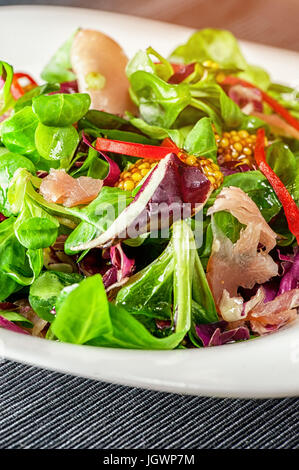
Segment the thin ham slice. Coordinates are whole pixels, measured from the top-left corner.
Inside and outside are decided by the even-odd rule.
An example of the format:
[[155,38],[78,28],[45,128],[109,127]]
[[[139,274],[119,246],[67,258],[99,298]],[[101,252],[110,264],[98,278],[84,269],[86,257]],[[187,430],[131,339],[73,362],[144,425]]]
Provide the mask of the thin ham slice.
[[276,134],[287,137],[291,137],[299,139],[299,131],[294,128],[293,126],[289,125],[286,121],[276,114],[265,114],[257,111],[253,111],[250,113],[254,116],[259,118],[265,122],[269,125],[273,133]]
[[101,180],[82,176],[76,179],[67,174],[65,170],[61,170],[51,169],[49,175],[43,179],[40,188],[40,192],[45,199],[50,202],[62,204],[67,207],[71,207],[79,205],[83,205],[87,204],[96,198],[103,185],[103,181]]
[[[223,319],[229,322],[237,321],[244,318],[243,299],[238,293],[238,287],[251,288],[256,284],[262,284],[278,274],[278,267],[268,253],[276,244],[276,236],[264,219],[255,203],[239,188],[231,187],[223,189],[213,205],[207,213],[211,215],[216,212],[224,210],[229,212],[238,219],[240,223],[246,225],[245,229],[241,231],[239,240],[234,244],[223,233],[212,218],[212,225],[214,237],[212,251],[207,268],[207,277],[217,308]],[[259,249],[260,244],[264,246],[264,250]]]
[[297,318],[297,309],[299,306],[299,289],[293,289],[278,296],[270,302],[265,303],[261,302],[250,311],[248,317],[249,318],[252,330],[261,335],[274,331]]
[[129,96],[129,83],[125,71],[128,60],[122,48],[114,40],[102,33],[94,30],[81,29],[76,35],[73,41],[71,53],[71,61],[73,70],[76,75],[80,92],[88,92],[91,98],[91,108],[98,110],[102,110],[110,113],[124,115],[125,111],[135,112],[136,110]]
[[208,215],[221,211],[225,211],[229,212],[238,219],[241,224],[248,225],[251,223],[260,226],[260,241],[264,246],[267,254],[276,244],[276,235],[275,233],[266,222],[258,208],[252,199],[240,188],[231,186],[223,188],[220,194],[218,195],[214,204],[208,211]]

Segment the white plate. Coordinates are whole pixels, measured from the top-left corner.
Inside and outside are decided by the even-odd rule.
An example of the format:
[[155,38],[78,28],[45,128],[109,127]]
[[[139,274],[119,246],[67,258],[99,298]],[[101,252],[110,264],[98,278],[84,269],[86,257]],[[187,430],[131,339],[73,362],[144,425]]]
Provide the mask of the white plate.
[[[52,342],[20,335],[0,329],[0,356],[46,368],[95,379],[158,390],[190,394],[229,397],[273,397],[294,396],[299,394],[299,320],[296,323],[270,336],[242,343],[197,350],[155,351],[143,351],[97,348]],[[186,40],[192,30],[182,27],[121,15],[91,10],[56,7],[35,7],[0,7],[0,58],[14,64],[16,69],[33,73],[37,76],[45,63],[61,43],[79,26],[99,29],[109,34],[120,42],[130,57],[137,49],[151,45],[163,54],[167,54],[178,44]],[[298,74],[299,55],[295,53],[254,44],[242,43],[242,49],[250,62],[265,66],[272,74],[273,79],[287,83]]]

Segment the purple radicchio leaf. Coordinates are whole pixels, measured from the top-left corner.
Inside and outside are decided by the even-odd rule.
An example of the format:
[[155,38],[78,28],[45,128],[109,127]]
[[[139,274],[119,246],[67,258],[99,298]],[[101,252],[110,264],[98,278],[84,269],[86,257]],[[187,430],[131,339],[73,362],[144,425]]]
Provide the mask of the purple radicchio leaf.
[[252,302],[261,287],[262,289],[263,297],[256,300],[261,300],[265,303],[271,301],[276,297],[279,286],[279,279],[280,278],[276,277],[268,281],[261,285],[257,284],[251,289],[238,288],[238,291],[242,296],[244,300],[243,311],[248,310],[247,306],[251,303],[252,309],[255,305]]
[[164,157],[148,176],[133,200],[121,213],[103,234],[91,241],[73,248],[78,251],[98,246],[105,247],[117,244],[121,239],[134,238],[144,233],[170,227],[176,220],[188,218],[202,209],[212,190],[212,185],[199,168],[187,165],[179,159],[176,155],[171,153]]
[[78,262],[79,272],[85,276],[90,276],[100,273],[103,277],[111,267],[110,257],[109,250],[103,250],[102,252],[98,249],[91,250]]
[[226,176],[240,172],[245,172],[253,170],[246,164],[236,166],[236,162],[230,161],[232,162],[227,162],[220,165],[220,169],[224,176]]
[[119,273],[119,281],[122,279],[131,275],[135,268],[135,260],[133,259],[129,259],[124,252],[122,248],[121,243],[118,243],[120,244],[111,247],[110,250],[111,261],[114,266],[118,269]]
[[0,315],[0,327],[14,332],[28,335],[29,333],[21,328],[11,321],[6,319]]
[[238,84],[237,85],[231,86],[228,92],[228,96],[239,106],[244,113],[248,115],[255,111],[258,112],[263,112],[263,101],[261,91],[255,88],[248,88]]
[[59,94],[62,93],[67,94],[71,94],[78,93],[79,89],[78,88],[78,84],[76,80],[72,81],[66,82],[64,82],[60,84],[60,89],[56,91],[49,93],[49,95]]
[[96,249],[90,250],[78,264],[80,273],[86,276],[91,276],[100,273],[102,276],[104,285],[106,289],[110,288],[116,284],[127,282],[128,277],[135,271],[135,259],[129,259],[122,248],[121,244],[119,244],[110,248],[102,250]]
[[127,257],[122,248],[121,243],[120,244],[110,247],[110,255],[112,266],[105,274],[103,277],[103,281],[105,288],[111,287],[115,284],[123,283],[127,281],[128,277],[134,272],[135,268],[135,260]]
[[78,88],[78,84],[76,80],[73,81],[65,82],[64,82],[60,84],[60,93],[64,93],[69,94],[78,93],[79,89]]
[[1,316],[1,311],[14,311],[14,310],[18,311],[19,307],[19,306],[10,302],[0,302],[0,327],[14,332],[25,334],[29,334],[29,333],[21,328],[11,321]]
[[41,179],[43,179],[48,176],[49,173],[46,171],[42,170],[38,170],[36,173],[37,177]]
[[171,320],[165,320],[157,319],[155,320],[156,324],[156,325],[159,330],[163,330],[167,329],[171,327]]
[[[299,287],[299,249],[297,246],[294,253],[293,257],[287,257],[290,259],[284,259],[285,262],[283,266],[284,270],[284,273],[279,286],[278,295],[282,294],[290,290],[295,289]],[[280,259],[283,259],[283,255],[280,255]]]
[[99,152],[89,141],[85,135],[83,131],[82,134],[82,138],[84,143],[91,148],[95,150],[106,160],[109,165],[109,170],[108,174],[103,181],[103,185],[106,186],[114,186],[114,185],[119,178],[120,174],[120,170],[116,162],[110,158],[104,153],[103,152]]
[[118,282],[118,271],[116,267],[112,266],[104,275],[103,278],[103,282],[105,289],[107,289],[114,285]]
[[201,324],[196,326],[196,332],[198,336],[202,342],[204,347],[217,346],[225,344],[234,341],[249,340],[250,334],[248,328],[244,326],[240,326],[236,328],[229,330],[225,330],[228,323],[224,321],[212,323],[206,324]]
[[277,295],[278,287],[278,283],[277,279],[273,279],[273,280],[267,282],[263,284],[264,298],[264,303],[266,303],[272,301]]
[[18,305],[15,304],[10,302],[0,302],[0,312],[1,310],[4,311],[13,311],[18,308]]

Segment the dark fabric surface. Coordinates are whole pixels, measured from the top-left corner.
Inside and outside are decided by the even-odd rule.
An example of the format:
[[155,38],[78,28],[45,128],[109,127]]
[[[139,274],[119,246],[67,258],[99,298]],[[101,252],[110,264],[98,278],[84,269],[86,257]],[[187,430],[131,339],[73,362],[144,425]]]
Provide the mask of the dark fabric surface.
[[0,448],[81,449],[141,448],[148,449],[258,448],[299,448],[298,437],[298,422],[299,400],[295,399],[255,400],[238,400],[194,397],[154,392],[102,383],[43,370],[7,361],[0,363]]

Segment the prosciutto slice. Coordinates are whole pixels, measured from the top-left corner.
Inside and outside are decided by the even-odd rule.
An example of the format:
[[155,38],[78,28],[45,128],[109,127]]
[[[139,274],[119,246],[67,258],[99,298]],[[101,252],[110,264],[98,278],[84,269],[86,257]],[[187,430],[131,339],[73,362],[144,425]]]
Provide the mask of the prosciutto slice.
[[[255,203],[239,188],[230,187],[223,189],[208,212],[209,215],[224,210],[229,212],[238,219],[240,223],[246,225],[245,229],[241,231],[239,240],[234,244],[223,233],[212,218],[213,239],[212,253],[207,266],[207,278],[218,310],[224,321],[233,322],[245,318],[243,298],[238,295],[238,287],[251,289],[257,284],[262,284],[278,274],[278,266],[268,253],[276,245],[276,236],[264,219]],[[259,249],[262,244],[264,249]]]
[[47,201],[62,204],[67,207],[71,207],[79,205],[87,204],[96,198],[103,185],[103,181],[101,180],[82,176],[76,179],[67,174],[65,170],[59,170],[51,169],[49,175],[43,179],[40,188],[40,192]]
[[261,303],[254,307],[249,313],[248,318],[250,321],[251,327],[253,331],[261,335],[274,331],[286,324],[296,319],[297,315],[297,309],[299,306],[299,289],[293,289],[278,296],[273,300],[266,303]]
[[225,211],[229,212],[238,219],[241,224],[248,225],[252,224],[260,226],[260,243],[262,243],[267,254],[276,244],[276,235],[275,233],[266,222],[258,208],[252,199],[240,188],[231,186],[223,188],[220,194],[218,195],[214,204],[208,211],[208,216],[220,211]]
[[283,136],[288,137],[292,137],[298,139],[299,139],[299,131],[297,130],[286,122],[286,121],[276,114],[266,114],[256,111],[252,111],[252,115],[258,118],[259,118],[268,124],[273,132],[274,133]]

